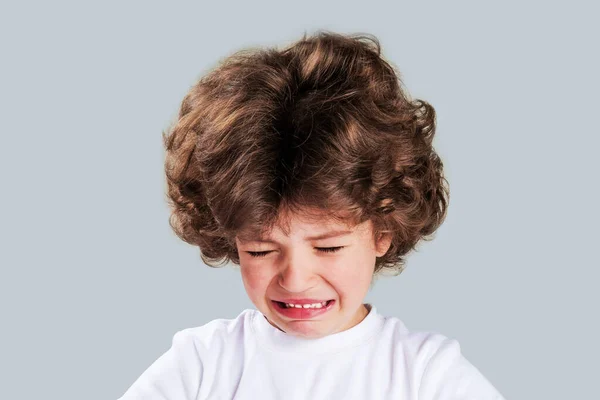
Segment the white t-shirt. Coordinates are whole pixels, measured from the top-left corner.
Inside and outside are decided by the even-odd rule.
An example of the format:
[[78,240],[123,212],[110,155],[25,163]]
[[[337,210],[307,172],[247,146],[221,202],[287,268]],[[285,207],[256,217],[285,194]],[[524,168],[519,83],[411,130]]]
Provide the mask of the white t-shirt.
[[119,400],[281,399],[292,400],[298,399],[325,400],[339,399],[468,400],[505,400],[495,387],[462,355],[458,341],[433,332],[410,332],[399,318],[380,316],[374,306],[368,305],[370,312],[361,322],[348,330],[317,339],[306,339],[286,334],[271,325],[258,310],[246,309],[233,319],[217,319],[198,327],[184,329],[174,335],[171,347],[146,369]]

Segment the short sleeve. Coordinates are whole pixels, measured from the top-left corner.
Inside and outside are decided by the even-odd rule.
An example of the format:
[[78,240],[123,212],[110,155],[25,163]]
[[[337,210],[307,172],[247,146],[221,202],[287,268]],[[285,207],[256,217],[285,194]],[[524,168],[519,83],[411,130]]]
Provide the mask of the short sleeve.
[[199,390],[203,372],[203,368],[199,352],[193,334],[185,328],[173,336],[171,347],[148,367],[130,387],[119,400],[188,400],[196,399]]
[[429,360],[423,373],[418,393],[418,400],[505,400],[493,385],[484,377],[480,371],[465,358],[461,352],[460,345],[456,339],[444,338]]

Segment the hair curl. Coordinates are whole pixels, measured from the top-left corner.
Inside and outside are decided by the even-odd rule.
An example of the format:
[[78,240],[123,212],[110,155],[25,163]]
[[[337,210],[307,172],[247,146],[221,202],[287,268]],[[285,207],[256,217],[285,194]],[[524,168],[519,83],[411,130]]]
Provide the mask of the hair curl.
[[375,273],[385,270],[397,275],[404,270],[405,256],[421,239],[429,240],[445,218],[450,193],[443,175],[443,164],[432,145],[436,125],[434,108],[425,101],[411,99],[404,89],[399,71],[382,57],[379,40],[371,34],[344,35],[321,30],[284,48],[244,48],[221,60],[218,66],[200,78],[183,99],[177,120],[163,137],[166,154],[167,199],[171,208],[170,226],[183,241],[199,246],[202,260],[214,268],[230,261],[240,264],[235,238],[242,231],[260,234],[270,230],[285,210],[305,213],[309,209],[323,210],[332,219],[354,224],[369,220],[373,222],[374,238],[384,233],[392,234],[391,245],[386,254],[376,260]]

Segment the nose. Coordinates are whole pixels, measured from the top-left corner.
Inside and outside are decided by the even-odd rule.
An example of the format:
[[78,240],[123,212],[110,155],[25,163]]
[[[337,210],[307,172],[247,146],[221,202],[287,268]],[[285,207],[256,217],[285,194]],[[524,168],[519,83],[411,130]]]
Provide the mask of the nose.
[[310,261],[305,258],[295,256],[297,257],[289,257],[286,261],[279,275],[279,285],[289,293],[301,293],[309,291],[312,288],[316,286],[317,278],[309,263],[315,261]]

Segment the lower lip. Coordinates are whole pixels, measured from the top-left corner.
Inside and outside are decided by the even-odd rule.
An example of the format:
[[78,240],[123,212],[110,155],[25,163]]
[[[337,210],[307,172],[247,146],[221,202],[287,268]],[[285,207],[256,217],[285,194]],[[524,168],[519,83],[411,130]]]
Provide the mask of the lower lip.
[[294,319],[310,319],[323,314],[330,310],[333,306],[335,304],[335,300],[330,300],[326,306],[321,308],[289,308],[282,304],[275,301],[272,301],[275,309],[278,313],[286,317]]

